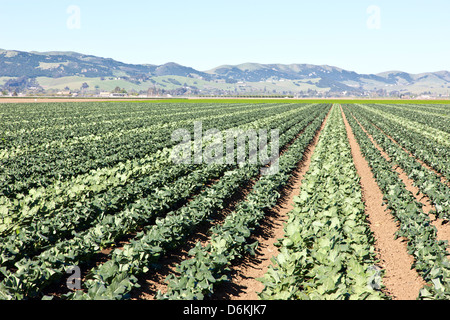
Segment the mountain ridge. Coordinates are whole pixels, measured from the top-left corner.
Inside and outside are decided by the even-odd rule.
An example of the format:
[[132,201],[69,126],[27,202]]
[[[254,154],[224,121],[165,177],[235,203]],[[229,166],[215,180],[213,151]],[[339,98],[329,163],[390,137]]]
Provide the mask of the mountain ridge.
[[[385,90],[391,92],[404,92],[410,89],[420,92],[434,91],[444,93],[450,88],[450,72],[445,70],[415,74],[397,70],[387,71],[374,74],[364,74],[325,64],[321,65],[302,63],[280,64],[282,63],[266,64],[250,62],[234,65],[226,64],[207,70],[202,71],[173,62],[168,62],[162,65],[150,64],[133,64],[121,62],[110,58],[106,58],[70,51],[50,51],[46,52],[9,50],[0,49],[0,78],[6,79],[0,85],[5,89],[12,88],[15,80],[20,79],[23,87],[25,78],[36,87],[35,79],[47,78],[56,79],[73,77],[91,79],[100,79],[111,78],[123,80],[136,85],[148,82],[148,86],[172,87],[176,85],[179,89],[189,82],[191,87],[199,83],[188,79],[195,79],[203,81],[203,87],[196,86],[200,91],[212,86],[218,87],[217,83],[234,84],[234,92],[243,90],[243,86],[236,85],[236,83],[248,83],[252,90],[264,91],[258,83],[276,84],[290,92],[309,90],[361,94],[367,92]],[[166,85],[159,81],[160,77],[183,77],[177,81],[172,78]],[[293,85],[288,86],[280,82],[288,82]],[[231,86],[223,86],[227,90],[232,90]],[[178,81],[186,79],[183,84]],[[263,88],[267,91],[267,85]]]

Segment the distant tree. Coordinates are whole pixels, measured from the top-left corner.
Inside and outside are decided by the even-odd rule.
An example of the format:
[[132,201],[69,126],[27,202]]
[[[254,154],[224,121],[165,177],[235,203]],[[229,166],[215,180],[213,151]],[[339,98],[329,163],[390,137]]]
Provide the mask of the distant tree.
[[89,85],[85,82],[84,82],[81,87],[81,89],[85,89],[89,88]]
[[113,90],[113,93],[127,93],[127,92],[124,87],[123,89],[118,86]]

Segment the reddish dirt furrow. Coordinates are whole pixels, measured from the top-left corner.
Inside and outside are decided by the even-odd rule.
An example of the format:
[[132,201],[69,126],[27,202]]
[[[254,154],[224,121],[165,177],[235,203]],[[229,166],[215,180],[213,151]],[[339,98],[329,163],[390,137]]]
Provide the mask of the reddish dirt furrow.
[[395,300],[416,300],[420,290],[426,283],[412,267],[414,260],[412,256],[408,254],[407,249],[406,239],[402,238],[395,239],[395,234],[398,229],[398,224],[394,219],[390,212],[385,210],[385,206],[383,202],[383,194],[377,184],[367,160],[363,156],[344,113],[342,113],[348,136],[356,169],[359,175],[369,224],[376,240],[375,247],[380,265],[385,271],[383,279],[383,283],[385,287],[384,292]]

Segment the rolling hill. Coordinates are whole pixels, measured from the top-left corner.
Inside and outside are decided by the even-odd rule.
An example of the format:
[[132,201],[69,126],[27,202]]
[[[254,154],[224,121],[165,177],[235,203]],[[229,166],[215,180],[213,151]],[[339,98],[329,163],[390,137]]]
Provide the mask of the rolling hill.
[[0,49],[0,85],[3,90],[28,91],[38,88],[43,91],[68,89],[72,91],[80,90],[80,86],[85,83],[84,87],[85,91],[108,91],[118,86],[125,89],[141,92],[152,88],[163,91],[178,90],[181,94],[187,90],[195,94],[233,94],[258,92],[264,94],[285,93],[294,94],[311,92],[361,95],[375,92],[379,94],[426,93],[443,95],[448,93],[450,86],[450,72],[446,71],[412,74],[400,71],[392,71],[375,74],[362,74],[327,65],[297,64],[269,64],[247,63],[236,65],[222,65],[210,70],[202,71],[172,62],[161,65],[143,64],[128,64],[109,58],[105,58],[73,52],[29,52]]

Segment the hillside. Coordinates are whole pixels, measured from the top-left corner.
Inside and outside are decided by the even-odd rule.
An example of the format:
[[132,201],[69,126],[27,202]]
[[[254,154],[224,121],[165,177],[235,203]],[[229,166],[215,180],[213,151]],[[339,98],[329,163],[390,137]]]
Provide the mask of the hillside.
[[175,94],[271,94],[315,95],[319,94],[338,95],[383,95],[422,94],[447,95],[450,87],[450,72],[442,71],[419,74],[411,74],[400,71],[392,71],[375,74],[362,74],[327,65],[297,64],[269,64],[247,63],[236,65],[223,65],[204,72],[172,62],[161,65],[143,64],[128,64],[109,58],[105,58],[73,52],[28,52],[0,49],[0,86],[3,91],[27,92],[31,91],[48,92],[64,90],[98,93],[102,91],[110,91],[117,87],[134,92],[169,92]]

